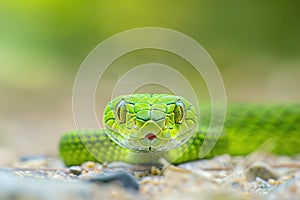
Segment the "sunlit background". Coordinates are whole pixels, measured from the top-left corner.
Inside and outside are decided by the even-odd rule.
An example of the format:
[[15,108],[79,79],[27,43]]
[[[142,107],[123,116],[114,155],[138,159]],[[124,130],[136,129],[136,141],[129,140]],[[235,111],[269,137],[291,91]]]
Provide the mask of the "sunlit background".
[[0,7],[0,148],[16,154],[57,154],[57,141],[61,133],[67,130],[75,128],[72,112],[72,89],[76,73],[87,54],[99,43],[114,34],[133,28],[150,26],[170,28],[181,32],[197,40],[209,53],[217,65],[223,77],[229,102],[244,101],[275,102],[300,101],[300,22],[299,1],[198,1],[161,1],[157,0],[147,1],[74,1],[30,0],[26,1],[16,0],[12,1],[1,1]]

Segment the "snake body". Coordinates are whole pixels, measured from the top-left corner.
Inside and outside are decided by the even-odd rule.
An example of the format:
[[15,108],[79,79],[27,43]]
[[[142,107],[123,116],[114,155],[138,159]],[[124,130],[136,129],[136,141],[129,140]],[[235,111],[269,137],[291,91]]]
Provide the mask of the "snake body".
[[[61,137],[59,143],[59,152],[62,159],[67,166],[74,165],[79,165],[86,161],[107,162],[120,161],[137,164],[152,163],[156,163],[162,157],[173,163],[177,164],[199,159],[199,151],[206,136],[207,129],[210,119],[210,109],[201,109],[200,112],[201,117],[197,116],[194,106],[189,101],[182,97],[168,94],[133,94],[118,97],[110,101],[105,109],[104,120],[105,129],[97,130],[74,130],[64,133]],[[272,140],[271,152],[278,154],[292,155],[300,152],[300,105],[295,103],[291,104],[234,104],[228,106],[226,118],[222,135],[218,140],[212,151],[206,156],[209,157],[222,154],[239,155],[246,155],[256,150],[268,140]]]

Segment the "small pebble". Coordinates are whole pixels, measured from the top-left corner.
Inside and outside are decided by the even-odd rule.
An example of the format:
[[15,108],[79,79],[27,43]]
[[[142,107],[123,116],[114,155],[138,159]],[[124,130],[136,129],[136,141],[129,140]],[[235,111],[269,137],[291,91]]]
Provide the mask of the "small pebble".
[[90,169],[90,170],[95,168],[96,167],[96,163],[94,162],[88,161],[90,162],[86,162],[82,164],[82,167],[89,169]]
[[271,180],[270,178],[268,182],[270,183],[268,184],[275,185],[276,184],[276,180],[275,180],[271,178]]
[[81,174],[82,172],[82,168],[79,166],[72,166],[68,168],[68,172],[74,175],[78,175],[77,176]]
[[136,191],[140,190],[139,189],[139,185],[135,178],[130,174],[126,172],[113,172],[115,173],[105,174],[98,174],[96,175],[92,178],[88,180],[88,182],[97,183],[106,183],[117,182],[121,184],[124,188]]
[[257,162],[253,164],[247,169],[246,170],[245,174],[247,182],[248,181],[252,181],[256,179],[256,177],[259,177],[265,180],[273,179],[277,179],[279,176],[272,168],[265,164],[260,162]]
[[152,166],[151,169],[151,174],[154,175],[161,175],[162,173],[162,171],[156,167],[154,166]]

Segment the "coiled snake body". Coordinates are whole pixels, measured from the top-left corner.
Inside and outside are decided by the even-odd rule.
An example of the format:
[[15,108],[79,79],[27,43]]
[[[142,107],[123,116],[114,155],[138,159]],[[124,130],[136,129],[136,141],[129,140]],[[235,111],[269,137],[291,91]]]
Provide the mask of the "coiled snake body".
[[[79,165],[87,161],[108,162],[119,161],[142,164],[145,163],[156,163],[162,156],[170,162],[177,164],[198,159],[199,151],[204,139],[209,122],[210,114],[210,109],[201,109],[200,116],[200,121],[194,107],[185,98],[167,94],[133,94],[118,97],[109,102],[105,110],[104,119],[105,129],[101,130],[75,130],[64,133],[61,137],[59,143],[59,152],[61,157],[66,165]],[[300,153],[300,104],[235,104],[228,107],[223,133],[221,137],[213,149],[206,157],[228,153],[232,155],[244,155],[253,152],[267,140],[271,140],[275,143],[272,147],[273,153],[290,155]]]

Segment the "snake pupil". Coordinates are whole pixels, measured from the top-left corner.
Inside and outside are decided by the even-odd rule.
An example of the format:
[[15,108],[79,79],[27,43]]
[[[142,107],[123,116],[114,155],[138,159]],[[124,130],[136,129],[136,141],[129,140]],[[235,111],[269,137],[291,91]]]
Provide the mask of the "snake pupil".
[[126,107],[126,103],[124,99],[122,99],[117,105],[117,116],[120,124],[121,123],[125,123],[126,121],[126,115],[127,111]]
[[179,124],[183,122],[182,121],[184,120],[184,105],[182,101],[180,100],[179,99],[176,103],[174,110],[174,118],[175,122]]

